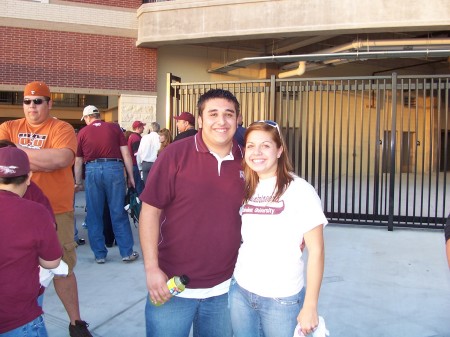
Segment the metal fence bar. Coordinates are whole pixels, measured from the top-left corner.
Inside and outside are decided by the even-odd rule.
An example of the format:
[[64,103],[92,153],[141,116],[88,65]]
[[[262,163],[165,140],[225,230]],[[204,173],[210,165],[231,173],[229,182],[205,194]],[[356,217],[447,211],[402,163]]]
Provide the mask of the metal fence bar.
[[450,181],[447,177],[450,171],[450,102],[449,76],[393,76],[358,77],[277,79],[273,76],[266,80],[185,83],[176,80],[170,85],[171,122],[172,116],[185,110],[197,114],[195,105],[200,95],[212,88],[224,88],[234,93],[240,102],[245,125],[259,119],[273,119],[279,124],[286,141],[296,173],[314,185],[322,200],[324,210],[331,222],[342,223],[368,224],[386,226],[391,230],[395,227],[415,227],[442,228],[447,214],[450,210],[450,200],[446,196]]

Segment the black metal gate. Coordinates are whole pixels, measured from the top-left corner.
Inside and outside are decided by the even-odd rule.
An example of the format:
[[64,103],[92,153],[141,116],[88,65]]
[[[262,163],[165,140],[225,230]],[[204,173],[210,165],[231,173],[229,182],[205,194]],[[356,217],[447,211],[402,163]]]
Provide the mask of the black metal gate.
[[450,200],[446,196],[450,183],[450,117],[449,112],[450,76],[393,76],[376,77],[320,78],[280,80],[273,77],[269,80],[210,83],[185,83],[170,81],[172,115],[186,110],[196,114],[196,102],[201,94],[212,88],[223,88],[232,91],[240,101],[245,125],[259,119],[272,119],[279,123],[287,142],[296,173],[314,185],[322,200],[324,210],[330,222],[378,225],[387,226],[390,231],[395,227],[423,227],[442,228],[450,208]]

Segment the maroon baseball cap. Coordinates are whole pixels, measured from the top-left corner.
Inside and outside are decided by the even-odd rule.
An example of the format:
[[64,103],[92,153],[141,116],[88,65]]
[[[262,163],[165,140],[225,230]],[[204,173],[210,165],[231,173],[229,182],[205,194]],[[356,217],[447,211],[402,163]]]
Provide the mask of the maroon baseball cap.
[[140,121],[135,121],[134,123],[133,121],[132,128],[135,129],[139,127],[144,126],[147,124]]
[[178,116],[177,116],[172,117],[176,120],[183,120],[188,122],[193,125],[195,125],[195,119],[193,115],[189,112],[183,112]]
[[6,178],[15,177],[26,175],[30,172],[30,166],[28,157],[26,153],[22,150],[12,146],[8,146],[6,147],[0,148],[0,177]]

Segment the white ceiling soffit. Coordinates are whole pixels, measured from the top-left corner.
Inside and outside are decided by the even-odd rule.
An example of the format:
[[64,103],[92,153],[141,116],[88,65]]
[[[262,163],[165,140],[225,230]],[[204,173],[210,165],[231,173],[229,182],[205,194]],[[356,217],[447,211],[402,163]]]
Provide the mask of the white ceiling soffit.
[[370,41],[358,41],[325,50],[312,54],[306,54],[252,57],[241,58],[219,67],[207,70],[210,73],[225,73],[240,68],[244,68],[252,64],[269,63],[283,64],[303,61],[308,62],[320,62],[332,60],[336,61],[339,60],[353,61],[373,59],[400,58],[442,58],[450,56],[450,39],[410,39],[406,40],[392,40]]

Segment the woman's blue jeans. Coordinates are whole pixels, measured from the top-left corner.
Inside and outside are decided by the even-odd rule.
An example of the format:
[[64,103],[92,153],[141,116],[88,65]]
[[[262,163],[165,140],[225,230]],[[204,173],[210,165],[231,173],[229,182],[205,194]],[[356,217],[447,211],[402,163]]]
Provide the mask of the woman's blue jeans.
[[0,333],[0,337],[48,337],[43,317],[42,315],[32,321],[24,325],[13,330],[9,331],[5,333]]
[[305,287],[298,293],[292,296],[280,298],[272,298],[259,296],[246,290],[238,285],[235,279],[232,279],[229,294],[230,313],[234,337],[292,337],[297,323],[297,317],[303,305],[305,293]]
[[154,306],[149,300],[149,295],[147,299],[145,311],[146,323],[146,337],[188,337],[190,332],[191,327],[193,324],[193,337],[232,337],[231,325],[228,307],[228,294],[218,296],[204,299],[190,299],[174,296],[167,302],[160,306]]

